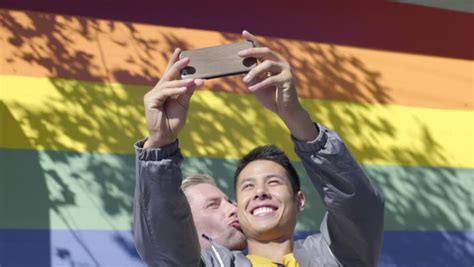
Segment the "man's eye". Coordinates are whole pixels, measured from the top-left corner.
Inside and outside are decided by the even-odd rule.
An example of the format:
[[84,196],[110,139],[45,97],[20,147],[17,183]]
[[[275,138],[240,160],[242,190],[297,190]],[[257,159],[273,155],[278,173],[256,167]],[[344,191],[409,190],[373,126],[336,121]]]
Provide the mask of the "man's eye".
[[253,184],[245,184],[242,186],[242,190],[249,189],[253,187]]
[[217,202],[212,202],[208,204],[207,203],[206,208],[217,208],[218,206]]
[[275,179],[276,180],[270,180],[268,183],[271,185],[275,185],[280,184],[280,181]]

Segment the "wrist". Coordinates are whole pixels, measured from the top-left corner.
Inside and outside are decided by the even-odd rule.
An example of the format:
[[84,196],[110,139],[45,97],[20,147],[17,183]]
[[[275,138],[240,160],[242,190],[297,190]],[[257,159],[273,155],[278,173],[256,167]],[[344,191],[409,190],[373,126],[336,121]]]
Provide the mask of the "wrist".
[[144,149],[155,148],[161,148],[167,145],[171,144],[175,142],[177,138],[169,139],[157,138],[150,135],[145,142],[143,146]]
[[305,109],[298,103],[298,105],[296,105],[292,108],[289,108],[280,114],[279,115],[280,117],[286,125],[291,124],[291,122],[293,122],[299,120],[303,117],[308,116],[308,115]]
[[311,141],[317,138],[319,134],[319,130],[314,124],[308,112],[301,107],[300,109],[289,116],[285,118],[282,118],[285,124],[291,133],[297,140],[304,141]]

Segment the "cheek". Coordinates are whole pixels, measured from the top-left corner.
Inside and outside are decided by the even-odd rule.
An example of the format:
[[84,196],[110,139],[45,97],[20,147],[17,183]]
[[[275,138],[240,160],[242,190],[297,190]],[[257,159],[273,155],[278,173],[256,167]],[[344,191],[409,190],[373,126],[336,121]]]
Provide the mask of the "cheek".
[[198,215],[194,217],[195,221],[196,227],[207,231],[218,228],[220,228],[219,226],[224,223],[224,216],[220,215],[222,214],[218,212],[200,211],[202,212]]
[[297,211],[298,209],[296,199],[290,194],[287,193],[289,192],[280,192],[279,196],[278,196],[282,203],[284,203],[285,208],[285,212],[290,212],[292,213]]
[[276,196],[277,194],[279,199],[286,203],[291,203],[295,202],[295,198],[292,194],[290,190],[286,187],[283,187],[278,190],[275,192]]
[[244,220],[245,214],[245,209],[242,207],[238,207],[237,210],[237,216],[240,222],[243,218]]
[[193,213],[193,217],[194,223],[197,229],[202,231],[206,231],[206,222],[202,215],[194,215]]
[[241,223],[247,221],[246,217],[248,216],[246,212],[246,205],[243,197],[241,197],[237,199],[237,214],[238,218]]
[[238,217],[239,216],[244,215],[247,204],[245,193],[240,193],[240,194],[236,196],[237,208]]
[[238,211],[238,216],[241,228],[245,235],[250,235],[253,227],[248,214],[247,215],[243,209],[242,211]]

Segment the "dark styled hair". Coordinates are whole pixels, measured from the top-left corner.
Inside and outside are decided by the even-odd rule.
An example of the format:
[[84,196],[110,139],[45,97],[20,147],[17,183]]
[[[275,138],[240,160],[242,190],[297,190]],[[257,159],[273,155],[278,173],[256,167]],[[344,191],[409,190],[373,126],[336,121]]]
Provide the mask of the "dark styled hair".
[[300,190],[300,180],[298,175],[295,169],[291,163],[287,155],[275,145],[271,145],[259,146],[250,151],[249,153],[242,157],[236,170],[234,174],[234,192],[236,192],[237,180],[239,175],[244,168],[250,163],[256,160],[267,160],[272,161],[282,166],[286,171],[288,175],[294,195]]

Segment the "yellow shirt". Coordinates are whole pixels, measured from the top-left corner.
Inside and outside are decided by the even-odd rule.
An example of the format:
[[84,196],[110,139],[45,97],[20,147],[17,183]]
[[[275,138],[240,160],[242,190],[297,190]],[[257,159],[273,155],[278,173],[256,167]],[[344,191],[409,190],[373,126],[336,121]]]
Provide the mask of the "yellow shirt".
[[299,267],[298,263],[294,257],[293,252],[282,257],[282,260],[280,264],[276,263],[265,257],[254,255],[247,255],[247,258],[251,261],[252,265],[252,267],[282,267],[280,266],[289,267]]

